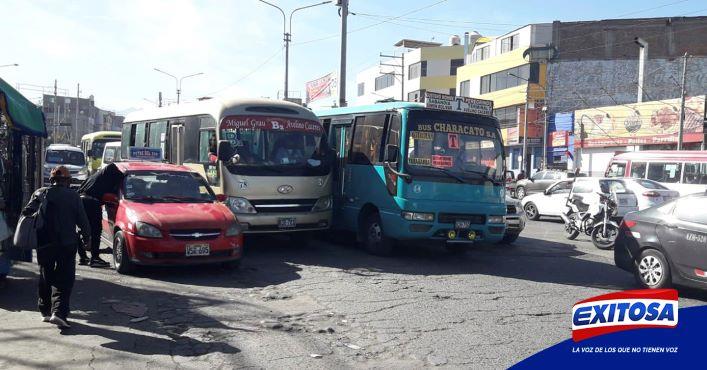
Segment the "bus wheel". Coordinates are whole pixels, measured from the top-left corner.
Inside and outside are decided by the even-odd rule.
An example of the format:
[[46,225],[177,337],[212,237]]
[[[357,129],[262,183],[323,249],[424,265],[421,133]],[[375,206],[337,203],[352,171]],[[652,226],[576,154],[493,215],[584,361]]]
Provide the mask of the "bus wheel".
[[367,216],[361,226],[360,232],[362,245],[370,254],[386,256],[391,254],[393,250],[393,243],[389,238],[385,236],[380,217],[378,213],[372,213]]

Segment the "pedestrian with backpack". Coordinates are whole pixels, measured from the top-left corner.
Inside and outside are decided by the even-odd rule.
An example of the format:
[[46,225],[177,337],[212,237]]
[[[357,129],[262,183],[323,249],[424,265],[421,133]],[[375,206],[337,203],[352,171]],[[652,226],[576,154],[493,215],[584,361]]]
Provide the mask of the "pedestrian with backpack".
[[42,321],[53,323],[61,329],[66,329],[70,327],[67,319],[70,313],[69,302],[75,279],[75,268],[77,249],[82,247],[77,230],[77,226],[86,245],[90,245],[91,229],[78,193],[69,188],[71,178],[68,169],[63,166],[58,166],[51,171],[50,178],[50,186],[37,190],[32,197],[22,213],[24,217],[35,217],[34,221],[37,226],[36,232],[37,258],[39,266],[38,307],[42,317]]

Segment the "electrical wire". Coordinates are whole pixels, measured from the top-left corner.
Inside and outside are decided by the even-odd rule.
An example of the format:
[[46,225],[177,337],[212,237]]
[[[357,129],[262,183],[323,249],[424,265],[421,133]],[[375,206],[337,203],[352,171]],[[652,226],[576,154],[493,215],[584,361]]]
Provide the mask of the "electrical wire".
[[276,57],[282,53],[284,47],[282,47],[273,54],[267,58],[261,63],[234,82],[223,88],[209,93],[205,94],[207,96],[216,94],[228,89],[239,84],[241,82],[248,78],[266,65]]

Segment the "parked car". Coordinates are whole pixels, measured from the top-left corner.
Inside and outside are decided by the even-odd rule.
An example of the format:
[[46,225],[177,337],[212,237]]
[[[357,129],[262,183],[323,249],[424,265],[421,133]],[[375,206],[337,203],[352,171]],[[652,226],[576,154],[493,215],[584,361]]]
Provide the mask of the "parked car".
[[677,191],[668,189],[666,186],[654,181],[645,179],[627,178],[623,178],[624,183],[628,189],[632,191],[636,195],[638,203],[639,210],[641,210],[665,203],[679,197],[680,193]]
[[119,194],[108,194],[103,199],[106,204],[103,225],[104,235],[112,241],[115,268],[120,273],[129,273],[138,265],[163,265],[221,263],[230,268],[237,266],[242,255],[243,237],[239,223],[232,212],[221,202],[203,177],[187,167],[162,163],[140,162],[119,162],[118,167],[126,175]]
[[506,195],[506,202],[507,212],[505,218],[506,228],[504,236],[500,243],[506,244],[510,244],[516,241],[525,226],[525,219],[523,209],[521,205],[521,202]]
[[72,178],[70,186],[76,189],[87,177],[88,173],[88,169],[84,154],[80,148],[65,144],[51,144],[46,148],[43,169],[43,179],[44,185],[49,185],[49,178],[51,170],[57,166],[62,165],[68,169]]
[[621,224],[614,251],[614,259],[617,266],[635,275],[637,282],[645,288],[654,289],[669,287],[673,284],[706,288],[707,284],[707,193],[686,196],[659,206],[628,214]]
[[521,202],[527,217],[532,220],[536,220],[543,216],[560,216],[567,206],[567,200],[569,196],[578,195],[586,205],[597,204],[600,200],[599,193],[607,194],[612,193],[617,204],[617,211],[614,217],[620,219],[629,212],[638,210],[636,195],[626,187],[623,179],[579,177],[570,180],[564,180],[555,182],[544,192],[526,196]]
[[[528,195],[540,193],[544,191],[557,181],[562,180],[571,179],[575,177],[574,172],[547,170],[537,172],[529,178],[516,181],[514,185],[514,194],[516,198],[521,199]],[[583,174],[579,174],[579,176],[586,176]]]

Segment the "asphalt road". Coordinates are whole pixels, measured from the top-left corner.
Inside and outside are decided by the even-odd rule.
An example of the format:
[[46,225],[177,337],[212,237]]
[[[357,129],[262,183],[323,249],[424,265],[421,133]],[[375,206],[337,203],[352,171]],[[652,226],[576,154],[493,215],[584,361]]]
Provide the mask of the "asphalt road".
[[[595,249],[587,237],[571,242],[564,239],[561,224],[556,221],[531,222],[514,246],[475,246],[464,255],[451,255],[437,248],[409,245],[392,258],[369,256],[349,242],[314,241],[308,247],[292,246],[286,238],[247,240],[247,255],[240,270],[229,271],[216,267],[164,268],[143,269],[137,276],[122,276],[109,269],[79,268],[72,304],[74,328],[61,334],[53,325],[41,323],[35,309],[36,266],[29,264],[16,264],[13,278],[0,295],[0,368],[28,367],[83,368],[413,368],[440,366],[455,368],[503,368],[570,336],[570,310],[575,301],[612,291],[636,288],[633,277],[613,266],[612,252]],[[683,306],[705,304],[707,294],[687,290],[679,303]]]

